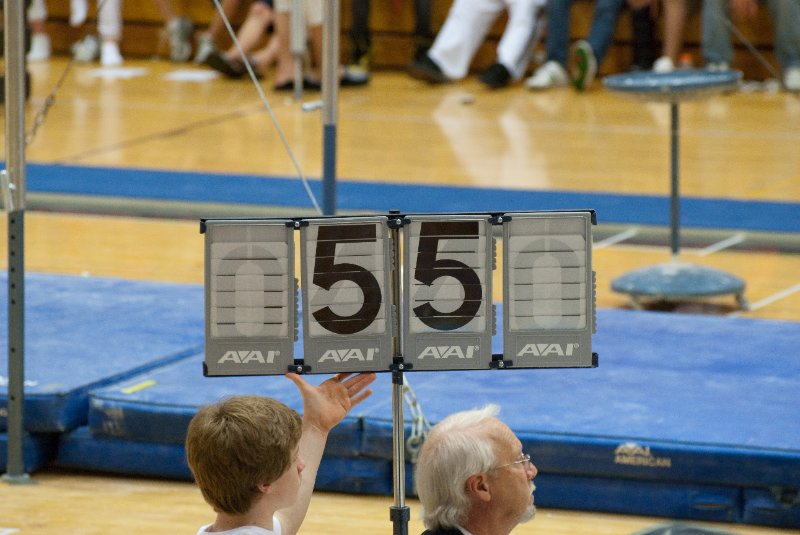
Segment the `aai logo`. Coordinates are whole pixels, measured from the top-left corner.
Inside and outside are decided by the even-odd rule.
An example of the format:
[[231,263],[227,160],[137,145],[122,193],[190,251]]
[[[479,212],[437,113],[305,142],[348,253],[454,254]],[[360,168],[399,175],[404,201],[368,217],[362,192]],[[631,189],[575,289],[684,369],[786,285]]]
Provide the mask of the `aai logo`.
[[266,352],[266,358],[260,350],[242,350],[244,351],[229,350],[218,360],[217,364],[224,364],[228,363],[235,364],[249,364],[253,363],[268,364],[273,364],[275,357],[280,356],[280,351],[271,350]]
[[457,345],[449,345],[447,346],[427,346],[418,354],[417,359],[421,360],[425,358],[444,359],[451,358],[466,359],[470,359],[474,358],[474,354],[480,349],[478,345],[459,346]]
[[318,362],[322,363],[326,361],[336,362],[361,361],[373,361],[376,353],[378,353],[379,348],[368,348],[365,350],[358,348],[352,348],[348,349],[327,349]]
[[573,356],[574,352],[580,345],[576,343],[559,344],[553,343],[528,343],[515,355],[518,357],[524,357],[528,356],[533,357],[562,356]]

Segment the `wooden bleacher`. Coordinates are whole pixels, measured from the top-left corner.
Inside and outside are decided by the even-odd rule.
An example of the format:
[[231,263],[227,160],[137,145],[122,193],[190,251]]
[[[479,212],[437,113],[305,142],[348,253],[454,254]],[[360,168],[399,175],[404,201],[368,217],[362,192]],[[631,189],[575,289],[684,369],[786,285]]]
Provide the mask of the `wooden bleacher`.
[[[377,69],[403,69],[412,57],[414,19],[413,4],[410,0],[388,1],[373,0],[370,23],[373,33],[373,66]],[[169,57],[163,22],[152,0],[123,0],[124,31],[121,46],[123,55],[127,57]],[[95,24],[95,2],[91,2],[89,20],[82,28],[73,28],[68,25],[69,0],[48,0],[50,15],[48,26],[55,54],[67,54],[71,44],[93,29]],[[627,71],[632,57],[631,26],[629,13],[625,10],[618,24],[613,45],[600,69],[601,74]],[[746,37],[775,66],[772,20],[766,8],[761,7],[757,20],[740,28]],[[172,0],[176,12],[193,20],[198,29],[206,28],[213,15],[214,9],[211,0]],[[744,71],[746,79],[763,80],[771,74],[741,43],[734,39],[735,49],[734,67]],[[591,22],[593,4],[592,0],[577,0],[572,12],[572,39],[578,39],[586,35]],[[475,71],[484,68],[493,61],[495,48],[505,22],[505,17],[501,17],[494,26],[490,37],[479,51],[473,64]],[[684,50],[692,55],[696,64],[701,64],[699,13],[695,12],[689,16]],[[350,25],[351,0],[342,0],[342,55],[347,58],[349,43],[345,35]],[[433,28],[438,29],[445,19],[452,0],[434,0]],[[243,13],[234,22],[241,22]]]

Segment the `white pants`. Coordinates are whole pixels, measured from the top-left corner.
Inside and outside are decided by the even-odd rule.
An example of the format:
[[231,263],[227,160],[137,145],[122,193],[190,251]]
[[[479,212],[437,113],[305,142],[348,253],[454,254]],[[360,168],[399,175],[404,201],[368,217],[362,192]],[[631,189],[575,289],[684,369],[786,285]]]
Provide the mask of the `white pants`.
[[446,20],[428,53],[429,57],[438,65],[447,77],[456,80],[465,77],[473,57],[496,19],[504,9],[508,9],[508,22],[497,47],[497,62],[506,67],[514,80],[520,79],[524,74],[530,60],[531,48],[540,31],[543,19],[538,15],[546,0],[454,0]]
[[[303,2],[305,5],[305,12],[306,22],[308,26],[318,26],[322,24],[323,14],[323,7],[322,0],[306,0]],[[274,0],[274,8],[276,12],[288,12],[291,8],[291,0]]]
[[103,40],[109,40],[120,41],[122,33],[122,11],[121,4],[122,0],[97,0],[97,6],[101,8],[98,14],[98,32]]
[[38,21],[46,21],[48,13],[46,5],[44,0],[32,0],[27,12],[27,19],[29,22]]

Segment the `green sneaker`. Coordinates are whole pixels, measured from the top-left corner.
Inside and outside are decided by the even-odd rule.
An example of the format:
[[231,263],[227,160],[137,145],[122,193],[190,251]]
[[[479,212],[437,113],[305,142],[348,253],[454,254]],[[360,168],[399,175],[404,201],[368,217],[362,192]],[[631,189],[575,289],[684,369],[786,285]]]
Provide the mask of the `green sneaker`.
[[575,43],[572,48],[571,53],[570,69],[574,87],[579,91],[583,91],[592,85],[597,72],[597,62],[591,45],[586,40],[580,40]]

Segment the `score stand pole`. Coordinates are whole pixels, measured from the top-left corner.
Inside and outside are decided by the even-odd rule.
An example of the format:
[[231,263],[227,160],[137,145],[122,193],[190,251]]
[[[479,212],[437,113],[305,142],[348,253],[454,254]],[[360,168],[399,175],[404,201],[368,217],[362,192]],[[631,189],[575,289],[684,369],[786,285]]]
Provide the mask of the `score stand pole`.
[[9,375],[7,431],[8,435],[6,472],[2,478],[9,483],[22,484],[31,482],[24,465],[24,427],[23,418],[24,396],[24,224],[25,202],[25,117],[24,113],[25,91],[25,48],[24,44],[25,2],[5,2],[5,108],[6,168],[3,172],[2,186],[8,219],[8,358]]
[[323,167],[322,171],[323,215],[336,215],[336,163],[337,141],[337,110],[339,79],[339,51],[340,5],[339,0],[324,1],[323,52],[322,78],[323,122]]
[[393,523],[393,535],[407,535],[410,516],[410,511],[405,502],[405,437],[403,397],[404,371],[412,366],[403,363],[400,335],[401,331],[400,300],[401,290],[400,241],[399,230],[404,223],[397,210],[390,210],[390,216],[398,217],[389,221],[392,239],[392,280],[391,296],[394,312],[394,329],[396,334],[394,338],[392,376],[392,413],[393,445],[394,449],[393,462],[394,495],[395,503],[390,509],[390,518]]

